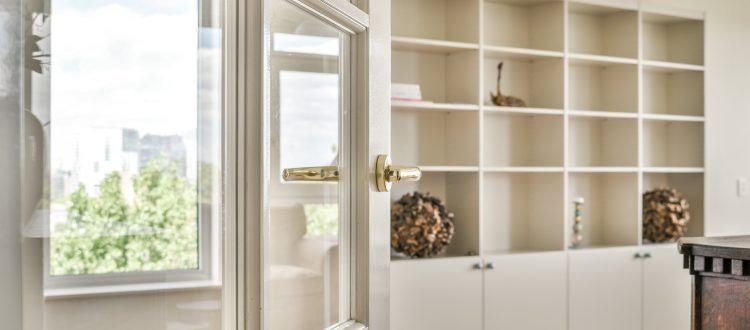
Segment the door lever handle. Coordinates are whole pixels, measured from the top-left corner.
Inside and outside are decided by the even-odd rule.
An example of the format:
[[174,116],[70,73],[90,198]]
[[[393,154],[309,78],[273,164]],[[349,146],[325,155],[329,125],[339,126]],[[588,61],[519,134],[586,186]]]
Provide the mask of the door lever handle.
[[419,167],[409,166],[402,166],[392,165],[389,155],[380,155],[377,157],[376,168],[376,182],[377,190],[381,192],[385,192],[389,191],[393,182],[411,182],[420,180],[421,176],[421,171]]
[[282,175],[283,180],[288,182],[293,181],[320,182],[330,182],[339,180],[339,172],[337,166],[324,166],[322,167],[311,167],[289,168],[283,170]]

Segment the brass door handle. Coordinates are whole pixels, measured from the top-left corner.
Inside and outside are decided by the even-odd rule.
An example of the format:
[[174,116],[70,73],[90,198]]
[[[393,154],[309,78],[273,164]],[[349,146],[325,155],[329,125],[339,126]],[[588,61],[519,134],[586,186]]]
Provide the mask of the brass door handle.
[[405,182],[418,181],[421,177],[421,171],[418,167],[408,166],[403,166],[391,165],[391,161],[389,155],[380,155],[377,157],[376,168],[376,182],[377,190],[381,192],[385,192],[389,191],[393,182]]
[[282,177],[286,182],[293,181],[322,182],[339,181],[339,172],[337,166],[324,166],[322,167],[310,167],[292,168],[284,169],[282,173]]

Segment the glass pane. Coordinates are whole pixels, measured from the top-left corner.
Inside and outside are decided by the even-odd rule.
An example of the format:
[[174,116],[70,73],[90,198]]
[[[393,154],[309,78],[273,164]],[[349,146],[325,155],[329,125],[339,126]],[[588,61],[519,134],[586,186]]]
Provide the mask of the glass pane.
[[[271,21],[272,50],[270,59],[271,77],[271,166],[269,238],[266,248],[269,253],[266,287],[269,299],[267,303],[270,329],[322,329],[348,319],[347,289],[342,283],[347,283],[348,273],[342,246],[348,238],[344,227],[348,219],[346,203],[341,192],[346,185],[346,160],[342,137],[347,119],[341,69],[345,58],[341,55],[348,37],[319,19],[285,1],[273,1]],[[334,166],[340,169],[340,182],[284,182],[281,175],[284,168]]]
[[26,2],[26,59],[25,164],[26,169],[24,203],[28,210],[24,215],[25,254],[31,266],[24,278],[39,278],[38,287],[24,295],[37,306],[24,306],[25,317],[41,329],[221,329],[222,266],[221,251],[222,130],[221,75],[222,37],[219,0],[151,1],[89,0],[30,0]]

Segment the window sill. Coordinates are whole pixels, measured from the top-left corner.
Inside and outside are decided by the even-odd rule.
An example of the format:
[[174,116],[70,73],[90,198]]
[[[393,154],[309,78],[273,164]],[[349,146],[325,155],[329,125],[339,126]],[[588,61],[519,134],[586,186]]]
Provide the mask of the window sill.
[[365,326],[352,320],[342,324],[333,326],[333,327],[326,329],[329,330],[365,330],[369,329]]
[[207,280],[203,281],[193,281],[171,282],[152,283],[130,284],[83,287],[45,289],[44,294],[45,300],[71,299],[73,298],[92,297],[111,296],[147,293],[172,292],[177,291],[208,290],[221,290],[221,283],[218,281]]

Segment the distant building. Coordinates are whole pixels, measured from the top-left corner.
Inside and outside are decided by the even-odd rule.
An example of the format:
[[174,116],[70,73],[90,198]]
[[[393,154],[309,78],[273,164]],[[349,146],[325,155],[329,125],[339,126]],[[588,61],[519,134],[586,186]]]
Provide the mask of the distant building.
[[52,160],[55,165],[51,170],[50,185],[50,197],[54,200],[59,200],[72,193],[82,184],[90,194],[98,194],[101,181],[112,172],[119,172],[122,178],[121,187],[125,198],[130,201],[134,196],[132,180],[149,161],[163,155],[175,163],[179,174],[185,177],[187,170],[187,157],[186,146],[182,136],[176,135],[161,135],[147,134],[141,137],[138,130],[117,128],[85,128],[57,126],[53,133],[57,139],[53,139]]
[[182,137],[178,135],[171,135],[167,136],[147,134],[140,139],[140,146],[138,156],[139,169],[141,169],[153,159],[163,155],[176,164],[177,170],[179,175],[185,177],[187,170],[187,153],[185,144]]

